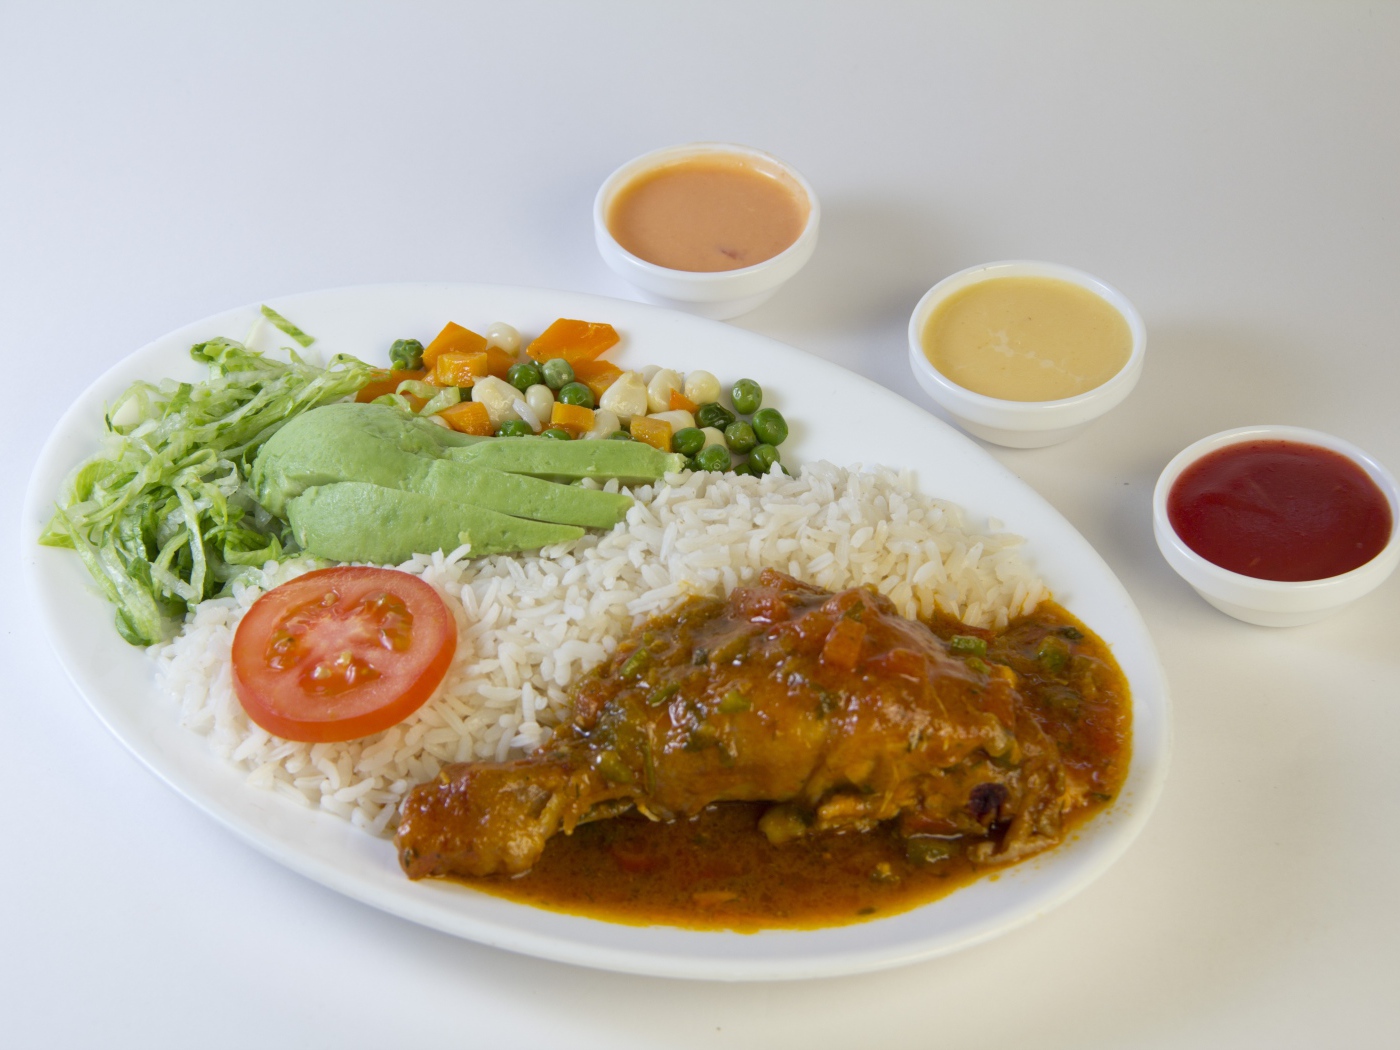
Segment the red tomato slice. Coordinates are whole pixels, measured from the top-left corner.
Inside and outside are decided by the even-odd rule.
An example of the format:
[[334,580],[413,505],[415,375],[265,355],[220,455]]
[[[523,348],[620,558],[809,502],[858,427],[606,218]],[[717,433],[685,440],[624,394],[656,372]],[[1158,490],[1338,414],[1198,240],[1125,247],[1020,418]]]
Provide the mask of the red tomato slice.
[[308,742],[340,742],[371,735],[397,724],[421,706],[443,680],[455,653],[458,632],[452,614],[433,588],[416,576],[395,570],[366,567],[337,567],[309,572],[269,591],[256,601],[239,624],[232,647],[234,691],[254,723],[282,738]]

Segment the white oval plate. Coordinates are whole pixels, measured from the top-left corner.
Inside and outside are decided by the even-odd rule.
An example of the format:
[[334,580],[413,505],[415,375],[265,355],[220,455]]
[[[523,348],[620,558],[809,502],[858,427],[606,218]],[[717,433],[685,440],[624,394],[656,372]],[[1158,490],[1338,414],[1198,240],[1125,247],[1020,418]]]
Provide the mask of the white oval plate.
[[410,882],[401,874],[391,844],[356,830],[347,822],[246,785],[243,773],[213,756],[203,738],[179,727],[175,706],[160,695],[144,653],[119,639],[110,612],[71,552],[37,546],[37,537],[69,470],[96,449],[105,406],[135,378],[202,378],[204,370],[187,357],[190,344],[218,335],[244,339],[259,316],[256,305],[236,309],[175,331],[127,357],[92,385],[68,410],[43,449],[26,498],[23,559],[53,646],[72,681],[104,724],[161,779],[249,843],[299,873],[383,911],[484,944],[579,965],[649,975],[728,980],[792,979],[872,971],[942,955],[1008,931],[1050,910],[1086,886],[1122,854],[1148,818],[1164,782],[1170,745],[1169,701],[1162,669],[1139,613],[1117,579],[1091,546],[1054,509],[978,446],[898,395],[832,364],[748,331],[650,306],[572,293],[492,286],[406,285],[329,290],[269,303],[315,337],[319,353],[347,352],[382,363],[396,337],[430,338],[449,318],[478,329],[502,319],[530,334],[561,315],[612,322],[625,337],[611,357],[620,363],[705,367],[727,382],[754,377],[791,422],[787,462],[822,460],[913,468],[923,491],[963,504],[978,522],[993,516],[1029,541],[1030,559],[1061,602],[1110,643],[1133,689],[1134,749],[1128,784],[1114,805],[1060,848],[910,912],[855,925],[811,931],[770,931],[748,935],[614,924],[527,907],[445,882]]

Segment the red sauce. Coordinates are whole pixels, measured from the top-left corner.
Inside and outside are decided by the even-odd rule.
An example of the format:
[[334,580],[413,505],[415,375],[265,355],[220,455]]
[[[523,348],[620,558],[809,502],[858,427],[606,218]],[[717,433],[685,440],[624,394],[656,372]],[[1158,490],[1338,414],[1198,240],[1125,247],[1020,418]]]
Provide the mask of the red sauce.
[[1257,440],[1231,445],[1203,457],[1180,474],[1166,500],[1169,520],[1177,535],[1196,553],[1227,570],[1260,579],[1286,581],[1324,579],[1350,571],[1368,562],[1386,546],[1393,523],[1388,499],[1366,472],[1351,459],[1325,448],[1282,440]]

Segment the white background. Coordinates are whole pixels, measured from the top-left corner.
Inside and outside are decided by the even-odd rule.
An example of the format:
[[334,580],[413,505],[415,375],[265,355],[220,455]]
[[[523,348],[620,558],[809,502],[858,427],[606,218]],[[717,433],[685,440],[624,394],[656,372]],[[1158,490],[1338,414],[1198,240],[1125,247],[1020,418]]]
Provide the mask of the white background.
[[1137,601],[1159,646],[1176,702],[1177,747],[1166,795],[1141,840],[1100,882],[1038,923],[962,955],[875,976],[784,985],[695,984],[594,973],[480,948],[373,911],[287,872],[228,835],[150,775],[89,714],[28,617],[17,553],[6,561],[0,735],[10,774],[0,858],[0,1043],[9,1046],[488,1045],[623,1048],[650,1046],[1394,1046],[1400,1039],[1400,628],[1398,580],[1328,622],[1287,631],[1248,627],[1212,611],[1166,568],[1151,539],[1150,494],[1157,473],[1181,447],[1213,431],[1266,420],[1326,429],[1400,470],[1400,6],[1381,4],[895,4],[762,3],[94,5],[0,3],[0,348],[11,383],[3,414],[4,535],[14,549],[21,495],[39,447],[74,393],[116,360],[171,328],[229,307],[319,287],[413,279],[522,284],[627,296],[593,250],[589,208],[598,183],[623,160],[660,145],[713,138],[762,146],[798,167],[821,195],[825,223],[815,259],[778,297],[737,323],[858,371],[929,407],[906,370],[904,328],[915,301],[938,278],[970,264],[1006,257],[1046,258],[1097,273],[1134,299],[1150,330],[1147,370],[1132,399],[1081,437],[1052,449],[994,453],[1060,509],[1102,553]]

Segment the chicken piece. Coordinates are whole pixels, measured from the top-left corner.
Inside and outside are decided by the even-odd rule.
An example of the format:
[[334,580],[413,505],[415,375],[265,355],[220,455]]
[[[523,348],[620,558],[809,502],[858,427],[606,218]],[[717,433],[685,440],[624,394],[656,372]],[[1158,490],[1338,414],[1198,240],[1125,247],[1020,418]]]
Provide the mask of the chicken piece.
[[954,652],[925,626],[898,616],[889,600],[865,588],[830,594],[766,569],[755,587],[735,589],[728,600],[695,598],[635,631],[611,659],[583,678],[573,690],[574,720],[545,751],[517,762],[452,765],[434,782],[414,788],[403,804],[396,843],[409,876],[516,874],[530,869],[551,835],[634,807],[655,821],[688,817],[720,801],[773,801],[759,825],[773,844],[828,831],[861,831],[894,819],[905,835],[964,836],[975,860],[1011,860],[1057,842],[1067,783],[1055,746],[1021,709],[1014,671]]

